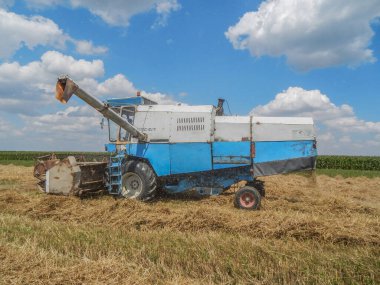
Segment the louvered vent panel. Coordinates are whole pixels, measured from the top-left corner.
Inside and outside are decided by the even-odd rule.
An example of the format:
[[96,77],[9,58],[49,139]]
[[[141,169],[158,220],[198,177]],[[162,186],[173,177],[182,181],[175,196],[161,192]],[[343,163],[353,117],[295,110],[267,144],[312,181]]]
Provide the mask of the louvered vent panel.
[[179,132],[198,131],[203,131],[205,130],[205,126],[204,124],[205,118],[203,117],[180,117],[182,118],[177,118],[177,131]]

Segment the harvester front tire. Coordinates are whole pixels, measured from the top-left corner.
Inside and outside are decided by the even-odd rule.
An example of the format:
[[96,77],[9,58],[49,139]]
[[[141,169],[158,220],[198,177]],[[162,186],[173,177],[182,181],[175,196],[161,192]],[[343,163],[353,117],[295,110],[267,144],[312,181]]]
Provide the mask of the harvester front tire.
[[245,186],[236,192],[235,196],[235,200],[234,203],[236,207],[241,209],[248,210],[257,210],[260,208],[261,202],[261,196],[259,192],[259,191],[254,188],[249,186]]
[[154,198],[156,194],[157,188],[157,181],[156,176],[152,168],[146,163],[142,161],[129,161],[124,165],[122,175],[122,188],[121,195],[126,198],[139,200],[144,201],[148,201]]

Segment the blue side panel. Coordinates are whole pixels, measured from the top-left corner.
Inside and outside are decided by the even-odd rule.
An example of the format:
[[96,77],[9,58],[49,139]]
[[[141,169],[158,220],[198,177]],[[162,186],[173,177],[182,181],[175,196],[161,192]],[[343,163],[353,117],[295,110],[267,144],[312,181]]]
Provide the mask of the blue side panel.
[[174,144],[170,144],[171,174],[188,173],[192,172],[205,171],[212,170],[211,155],[211,144],[207,143],[178,143]]
[[107,143],[109,144],[105,144],[105,151],[108,152],[115,153],[116,151],[116,145],[111,143]]
[[250,142],[248,141],[241,141],[239,142],[214,142],[213,145],[213,156],[226,156],[245,157],[250,157]]
[[303,157],[316,156],[317,154],[316,149],[313,147],[314,141],[280,141],[278,142],[256,142],[255,145],[256,155],[253,162],[257,163],[266,162],[280,160],[284,160]]
[[213,142],[213,169],[220,169],[234,167],[249,165],[251,164],[250,149],[250,141],[245,141],[243,142]]
[[216,170],[223,169],[239,167],[244,166],[250,165],[246,163],[244,164],[227,164],[229,163],[223,164],[218,164],[214,163],[213,165],[213,169]]
[[164,176],[170,174],[170,155],[169,148],[170,150],[169,144],[158,144],[160,143],[155,144],[151,143],[152,144],[127,144],[127,151],[130,155],[147,159],[150,163],[158,176]]

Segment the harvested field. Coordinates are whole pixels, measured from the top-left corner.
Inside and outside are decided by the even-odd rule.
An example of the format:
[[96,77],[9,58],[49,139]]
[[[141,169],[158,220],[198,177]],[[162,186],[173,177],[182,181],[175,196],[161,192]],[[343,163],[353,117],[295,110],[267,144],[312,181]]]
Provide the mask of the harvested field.
[[299,175],[274,176],[265,178],[266,194],[260,211],[250,212],[233,208],[233,188],[218,197],[212,197],[199,200],[187,198],[177,199],[163,198],[148,204],[106,196],[84,199],[73,197],[50,196],[37,191],[30,167],[0,165],[0,277],[0,283],[7,284],[185,284],[363,284],[378,284],[380,276],[380,178],[347,178],[319,175],[315,178]]

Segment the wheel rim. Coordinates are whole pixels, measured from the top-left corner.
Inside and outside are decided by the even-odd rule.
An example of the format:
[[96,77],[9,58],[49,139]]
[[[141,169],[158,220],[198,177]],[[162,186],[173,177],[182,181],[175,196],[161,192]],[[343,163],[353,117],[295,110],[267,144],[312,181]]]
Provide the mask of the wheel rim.
[[243,207],[248,208],[253,207],[255,203],[255,197],[252,193],[246,192],[240,196],[240,203]]
[[122,180],[122,193],[121,193],[124,197],[131,198],[135,198],[139,196],[139,194],[141,194],[143,187],[142,183],[142,179],[135,173],[133,173],[129,172],[129,173],[124,174]]

